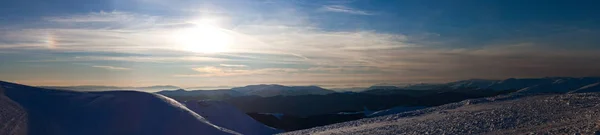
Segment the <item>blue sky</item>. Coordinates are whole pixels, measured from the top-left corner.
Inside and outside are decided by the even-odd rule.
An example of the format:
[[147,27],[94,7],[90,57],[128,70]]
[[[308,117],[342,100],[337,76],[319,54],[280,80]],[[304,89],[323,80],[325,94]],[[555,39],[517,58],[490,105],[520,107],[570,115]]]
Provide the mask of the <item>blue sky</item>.
[[175,85],[183,87],[238,86],[251,84],[274,83],[289,85],[319,85],[327,87],[349,87],[366,86],[379,83],[405,84],[414,83],[437,83],[469,78],[501,79],[514,77],[579,76],[600,76],[600,70],[600,21],[600,2],[591,0],[568,1],[550,0],[544,1],[524,0],[332,0],[326,1],[274,0],[102,0],[9,0],[0,2],[0,80],[11,81],[33,85],[105,85],[126,86]]

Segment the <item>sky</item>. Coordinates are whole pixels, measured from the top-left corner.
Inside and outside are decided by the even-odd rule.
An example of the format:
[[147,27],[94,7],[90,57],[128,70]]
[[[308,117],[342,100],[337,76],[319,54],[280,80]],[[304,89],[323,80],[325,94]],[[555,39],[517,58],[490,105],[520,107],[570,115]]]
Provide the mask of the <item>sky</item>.
[[531,0],[321,0],[136,0],[2,0],[0,6],[0,80],[33,85],[60,86],[83,85],[138,86],[163,85],[174,85],[182,87],[207,87],[240,86],[254,84],[317,85],[325,87],[360,87],[383,83],[394,84],[439,83],[465,79],[495,79],[564,76],[574,77],[600,76],[600,1],[588,0],[547,0],[543,1]]

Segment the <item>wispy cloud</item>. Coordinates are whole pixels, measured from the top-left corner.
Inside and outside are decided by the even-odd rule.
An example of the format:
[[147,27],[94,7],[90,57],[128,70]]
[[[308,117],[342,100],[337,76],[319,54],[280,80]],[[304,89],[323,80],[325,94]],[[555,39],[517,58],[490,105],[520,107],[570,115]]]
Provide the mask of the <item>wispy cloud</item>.
[[198,74],[176,75],[173,76],[178,77],[225,77],[238,76],[259,75],[273,75],[277,74],[279,74],[277,75],[294,73],[299,71],[298,69],[286,68],[274,68],[252,69],[242,69],[227,67],[221,67],[208,66],[204,67],[194,68],[191,69],[199,73]]
[[129,68],[122,67],[110,66],[106,66],[94,65],[96,66],[92,66],[92,67],[105,69],[110,70],[132,70]]
[[137,19],[134,14],[129,13],[125,12],[113,11],[109,12],[102,11],[98,12],[93,12],[86,14],[68,16],[52,17],[47,17],[43,19],[53,22],[75,23],[99,22],[116,22],[129,21],[133,19]]
[[371,12],[370,12],[362,10],[356,9],[341,5],[326,5],[321,7],[321,9],[325,11],[332,12],[345,13],[349,14],[364,15],[375,15]]
[[220,66],[227,67],[247,67],[247,65],[243,65],[231,64],[220,64]]

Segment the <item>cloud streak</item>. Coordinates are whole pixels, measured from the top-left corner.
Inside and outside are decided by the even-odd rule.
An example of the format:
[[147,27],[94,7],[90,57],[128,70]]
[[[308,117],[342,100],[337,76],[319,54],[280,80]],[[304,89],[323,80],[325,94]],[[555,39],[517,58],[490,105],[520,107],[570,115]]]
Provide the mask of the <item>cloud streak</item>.
[[366,11],[355,9],[346,6],[340,5],[326,5],[321,7],[321,10],[331,12],[343,13],[359,15],[373,15],[375,14],[367,11]]
[[220,64],[220,66],[227,67],[248,67],[246,65],[242,65],[230,64]]
[[95,65],[91,67],[106,69],[107,70],[114,70],[119,71],[126,70],[130,70],[132,69],[123,67],[109,66],[105,66]]

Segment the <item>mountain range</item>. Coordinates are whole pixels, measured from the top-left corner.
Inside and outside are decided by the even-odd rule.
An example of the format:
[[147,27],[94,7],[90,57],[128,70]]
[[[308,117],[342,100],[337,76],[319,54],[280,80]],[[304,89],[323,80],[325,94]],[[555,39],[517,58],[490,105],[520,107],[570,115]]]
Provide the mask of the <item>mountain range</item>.
[[441,84],[419,84],[407,85],[402,87],[394,86],[372,86],[361,91],[361,92],[370,91],[387,91],[410,90],[432,90],[444,88],[455,89],[468,89],[491,90],[497,91],[510,90],[515,90],[519,93],[568,93],[588,91],[589,92],[598,91],[598,84],[600,84],[600,77],[583,77],[579,78],[569,77],[546,77],[544,78],[512,78],[501,80],[473,79],[463,80]]
[[430,84],[425,83],[404,85],[405,86],[397,86],[386,84],[379,84],[368,87],[337,88],[327,89],[316,86],[287,86],[275,84],[267,84],[251,85],[240,87],[216,89],[217,90],[185,90],[179,87],[170,85],[165,85],[142,87],[128,87],[106,86],[39,86],[43,88],[82,91],[99,91],[124,90],[157,91],[157,93],[168,96],[203,96],[209,99],[217,99],[230,97],[249,96],[258,96],[262,97],[281,96],[316,95],[322,95],[340,92],[361,92],[374,90],[379,91],[414,90],[432,90],[444,88],[462,89],[466,88],[488,90],[519,90],[520,92],[537,93],[566,93],[577,90],[580,91],[596,91],[598,86],[593,84],[600,83],[600,77],[583,77],[579,78],[567,77],[546,77],[544,78],[511,78],[503,80],[474,79],[462,80],[448,83]]
[[448,83],[448,86],[455,88],[475,88],[479,89],[500,90],[517,90],[518,93],[564,93],[585,92],[591,92],[600,90],[596,85],[600,82],[600,77],[584,77],[580,78],[564,77],[548,77],[544,78],[511,78],[503,80],[487,80],[477,79],[460,81]]
[[269,85],[265,84],[259,85],[250,85],[242,87],[237,87],[229,89],[213,90],[195,90],[187,91],[182,89],[176,90],[167,90],[156,92],[160,94],[171,97],[187,98],[192,97],[207,99],[221,99],[233,97],[248,96],[270,97],[275,96],[288,96],[311,95],[324,95],[328,94],[335,93],[335,91],[329,90],[316,86],[287,86],[272,84]]

